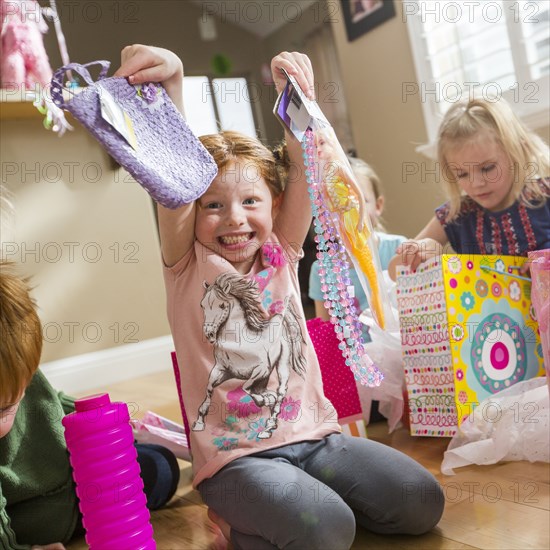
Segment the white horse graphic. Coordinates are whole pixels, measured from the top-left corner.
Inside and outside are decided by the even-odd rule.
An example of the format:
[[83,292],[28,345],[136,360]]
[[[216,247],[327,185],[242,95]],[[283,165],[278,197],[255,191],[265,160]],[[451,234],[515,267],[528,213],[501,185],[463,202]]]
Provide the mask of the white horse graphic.
[[[205,399],[199,407],[197,420],[193,424],[193,431],[204,431],[205,418],[210,406],[213,389],[229,379],[245,380],[243,387],[257,405],[270,407],[270,416],[263,431],[257,436],[262,439],[270,438],[276,427],[282,401],[286,394],[290,372],[290,368],[303,377],[305,364],[300,348],[304,341],[297,315],[291,303],[287,298],[283,314],[275,314],[268,320],[260,306],[260,294],[256,283],[236,274],[226,273],[217,277],[214,284],[203,283],[206,291],[200,305],[204,312],[203,330],[206,337],[214,346],[215,364],[210,373]],[[278,385],[276,392],[267,388],[273,369],[277,373]]]

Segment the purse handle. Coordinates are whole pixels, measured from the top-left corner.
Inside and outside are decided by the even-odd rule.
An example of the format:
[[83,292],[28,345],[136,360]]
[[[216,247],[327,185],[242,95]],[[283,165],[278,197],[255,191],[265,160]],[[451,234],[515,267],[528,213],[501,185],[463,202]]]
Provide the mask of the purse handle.
[[51,81],[51,94],[54,104],[61,108],[66,108],[66,104],[63,95],[63,91],[66,90],[74,95],[71,89],[66,87],[64,83],[65,72],[72,70],[81,75],[85,82],[89,85],[93,85],[94,82],[88,70],[88,67],[96,65],[101,65],[101,70],[98,76],[98,81],[104,79],[106,76],[110,66],[110,62],[105,60],[97,60],[85,64],[71,63],[64,66],[55,71]]

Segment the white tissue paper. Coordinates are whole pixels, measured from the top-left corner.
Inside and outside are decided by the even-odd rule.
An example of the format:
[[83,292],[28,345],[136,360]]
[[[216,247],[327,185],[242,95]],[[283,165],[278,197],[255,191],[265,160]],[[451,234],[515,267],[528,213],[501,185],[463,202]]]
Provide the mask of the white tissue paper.
[[454,475],[453,469],[471,464],[482,465],[494,464],[500,461],[514,461],[527,460],[531,462],[550,462],[549,409],[549,395],[545,377],[539,377],[518,383],[481,402],[460,426],[457,433],[450,442],[441,466],[441,472],[446,475]]
[[[373,400],[379,401],[379,411],[388,421],[389,434],[398,426],[403,415],[404,403],[403,393],[406,389],[402,356],[400,331],[392,332],[382,330],[373,319],[371,312],[367,309],[361,315],[359,320],[369,327],[369,332],[372,342],[366,343],[365,348],[368,355],[384,375],[384,379],[379,387],[372,388],[357,384],[364,419],[367,424],[370,416],[371,405]],[[387,271],[383,271],[383,276],[389,296],[394,316],[398,318],[395,293],[396,285],[389,277]]]

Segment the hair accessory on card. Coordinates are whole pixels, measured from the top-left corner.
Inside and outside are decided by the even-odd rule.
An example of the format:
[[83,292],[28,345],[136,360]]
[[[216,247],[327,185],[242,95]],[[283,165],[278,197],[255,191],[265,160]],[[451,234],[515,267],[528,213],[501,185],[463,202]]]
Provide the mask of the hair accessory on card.
[[[217,167],[213,159],[193,133],[161,85],[156,83],[149,83],[133,86],[123,77],[105,77],[110,65],[109,61],[97,61],[85,64],[70,63],[57,70],[52,79],[51,93],[55,105],[68,111],[96,138],[112,157],[134,177],[161,206],[173,209],[194,201],[204,193],[217,173]],[[64,76],[68,69],[78,73],[88,86],[78,93],[64,84]],[[101,68],[97,81],[93,81],[87,68],[98,64]],[[64,89],[73,96],[67,102],[63,96]]]

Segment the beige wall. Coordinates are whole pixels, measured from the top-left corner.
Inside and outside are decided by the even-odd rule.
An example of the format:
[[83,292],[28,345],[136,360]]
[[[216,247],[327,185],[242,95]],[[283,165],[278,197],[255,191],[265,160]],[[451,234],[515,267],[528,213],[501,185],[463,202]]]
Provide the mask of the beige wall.
[[12,194],[16,213],[16,225],[14,235],[7,243],[3,237],[4,257],[18,263],[23,274],[33,276],[34,296],[38,304],[45,337],[43,362],[169,334],[165,313],[165,302],[160,259],[152,204],[147,194],[123,172],[115,172],[109,157],[81,127],[61,138],[42,129],[41,120],[37,118],[23,121],[1,121],[3,183]]
[[[60,137],[44,130],[40,116],[23,120],[6,120],[5,115],[1,121],[0,146],[4,185],[11,191],[16,209],[17,227],[14,236],[4,237],[4,255],[19,263],[23,273],[33,275],[34,293],[45,330],[44,362],[170,334],[165,312],[165,300],[157,233],[152,203],[147,194],[124,173],[115,171],[109,158],[95,141],[76,123],[76,130]],[[232,60],[234,73],[248,76],[252,82],[258,81],[263,57],[261,40],[234,25],[218,21],[218,41],[201,42],[197,25],[202,10],[185,0],[119,2],[119,13],[113,11],[115,2],[94,2],[90,3],[60,2],[61,20],[72,60],[79,62],[108,58],[117,69],[121,47],[137,42],[170,48],[183,58],[187,74],[211,74],[210,61],[215,53],[222,52]],[[52,31],[45,40],[53,69],[62,64]]]

